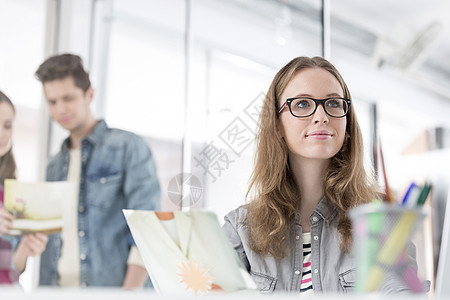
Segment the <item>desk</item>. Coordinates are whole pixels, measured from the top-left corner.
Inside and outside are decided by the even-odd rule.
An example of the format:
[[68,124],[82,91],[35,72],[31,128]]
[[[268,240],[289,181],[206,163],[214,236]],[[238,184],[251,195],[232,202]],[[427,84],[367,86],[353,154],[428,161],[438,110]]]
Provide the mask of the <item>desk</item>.
[[[151,291],[142,290],[138,291],[131,291],[123,290],[118,288],[102,289],[91,288],[87,289],[53,288],[39,288],[30,293],[26,293],[19,289],[0,287],[0,298],[7,300],[22,300],[24,299],[35,300],[111,300],[115,299],[122,300],[144,300],[153,299],[158,300],[177,299],[181,299],[185,300],[189,298],[205,300],[219,300],[223,299],[250,300],[254,299],[260,300],[274,295],[266,295],[258,293],[252,294],[239,293],[224,295],[217,294],[205,296],[191,297],[182,295],[176,296],[165,296],[159,295]],[[377,299],[390,300],[388,299],[403,300],[429,300],[430,298],[426,295],[415,296],[413,295],[395,295],[391,297],[382,295],[373,294],[363,297],[372,300]],[[326,294],[313,297],[320,300],[346,300],[359,299],[364,298],[360,295],[342,295]],[[276,296],[276,300],[283,300],[298,299],[300,295],[286,295],[280,294]],[[450,298],[440,298],[450,300]]]

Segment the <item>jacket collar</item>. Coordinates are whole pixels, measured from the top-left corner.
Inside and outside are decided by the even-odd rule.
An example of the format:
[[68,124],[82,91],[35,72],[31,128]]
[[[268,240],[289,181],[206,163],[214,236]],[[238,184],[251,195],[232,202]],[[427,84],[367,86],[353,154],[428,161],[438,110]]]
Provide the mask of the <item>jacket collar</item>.
[[331,222],[331,220],[333,220],[337,213],[337,208],[324,196],[320,201],[316,207],[314,211],[315,212],[323,218],[327,223]]
[[[314,210],[311,216],[315,214],[319,215],[324,221],[328,223],[332,221],[335,217],[337,214],[337,208],[324,196],[319,202],[315,209]],[[297,213],[296,218],[296,224],[298,225],[302,224],[300,222],[300,215],[301,214]]]
[[[93,145],[94,145],[98,144],[101,140],[105,131],[107,130],[107,126],[106,122],[102,119],[99,119],[93,131],[86,137],[84,139],[91,143]],[[63,151],[69,151],[70,149],[70,137],[67,137],[64,141],[61,147],[62,152]]]

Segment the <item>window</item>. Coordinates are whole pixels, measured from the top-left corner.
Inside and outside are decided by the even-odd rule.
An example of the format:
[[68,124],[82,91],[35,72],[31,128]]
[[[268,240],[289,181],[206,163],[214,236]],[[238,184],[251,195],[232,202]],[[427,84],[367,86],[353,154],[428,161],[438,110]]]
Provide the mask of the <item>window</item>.
[[[2,43],[0,50],[0,88],[14,103],[16,110],[16,117],[13,136],[14,146],[14,153],[16,157],[19,178],[23,180],[37,180],[39,174],[40,146],[44,139],[40,125],[43,117],[42,96],[41,84],[34,77],[34,73],[43,58],[45,35],[45,16],[46,0],[25,0],[21,1],[7,0],[0,0],[0,7],[8,7],[0,10],[0,39]],[[26,20],[26,22],[18,21],[19,20]]]

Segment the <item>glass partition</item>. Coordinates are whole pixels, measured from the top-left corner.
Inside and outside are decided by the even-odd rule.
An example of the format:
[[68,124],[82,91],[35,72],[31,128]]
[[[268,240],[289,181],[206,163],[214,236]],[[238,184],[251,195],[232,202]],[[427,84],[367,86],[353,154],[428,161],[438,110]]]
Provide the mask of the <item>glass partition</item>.
[[105,84],[105,117],[109,125],[134,132],[144,137],[149,144],[156,159],[163,200],[162,208],[168,210],[179,209],[176,203],[169,201],[167,188],[170,180],[182,172],[182,143],[184,132],[185,104],[184,99],[184,45],[183,41],[184,19],[184,1],[173,1],[169,4],[163,4],[159,1],[134,1],[114,0],[110,29],[110,36],[107,65],[103,72],[106,77]]
[[[42,89],[40,84],[34,77],[34,72],[43,58],[45,35],[45,16],[46,0],[26,0],[22,1],[6,0],[0,0],[0,38],[1,42],[0,53],[0,88],[14,103],[16,110],[16,117],[13,136],[14,146],[14,153],[16,157],[19,178],[23,180],[37,180],[39,176],[39,157],[40,145],[45,137],[40,130],[40,122],[42,122]],[[18,20],[26,20],[26,22],[18,22]]]
[[254,142],[257,122],[263,99],[275,74],[280,68],[294,57],[302,55],[314,56],[321,54],[320,21],[320,10],[313,1],[302,1],[300,6],[287,1],[191,1],[191,24],[193,57],[192,72],[198,76],[191,85],[196,94],[189,104],[194,106],[193,110],[202,118],[193,117],[196,130],[193,134],[191,172],[200,179],[203,187],[203,197],[198,205],[216,211],[221,222],[226,213],[244,203],[253,164]]

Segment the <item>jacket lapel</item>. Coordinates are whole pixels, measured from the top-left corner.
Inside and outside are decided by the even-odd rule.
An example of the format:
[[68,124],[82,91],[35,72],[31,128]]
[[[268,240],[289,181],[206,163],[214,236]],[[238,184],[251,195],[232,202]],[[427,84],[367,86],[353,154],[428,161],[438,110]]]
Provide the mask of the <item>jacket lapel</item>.
[[[169,249],[183,256],[185,256],[180,249],[180,248],[177,244],[171,237],[164,226],[163,225],[154,212],[150,213],[148,217],[152,227],[156,229],[157,230],[155,231],[159,233],[159,237],[162,241],[164,243],[169,247]],[[181,235],[180,238],[181,240]]]
[[180,242],[180,246],[181,250],[188,259],[188,251],[191,237],[192,227],[192,218],[187,214],[183,212],[179,211],[175,211],[174,213],[175,215],[175,219],[178,231],[179,238]]

